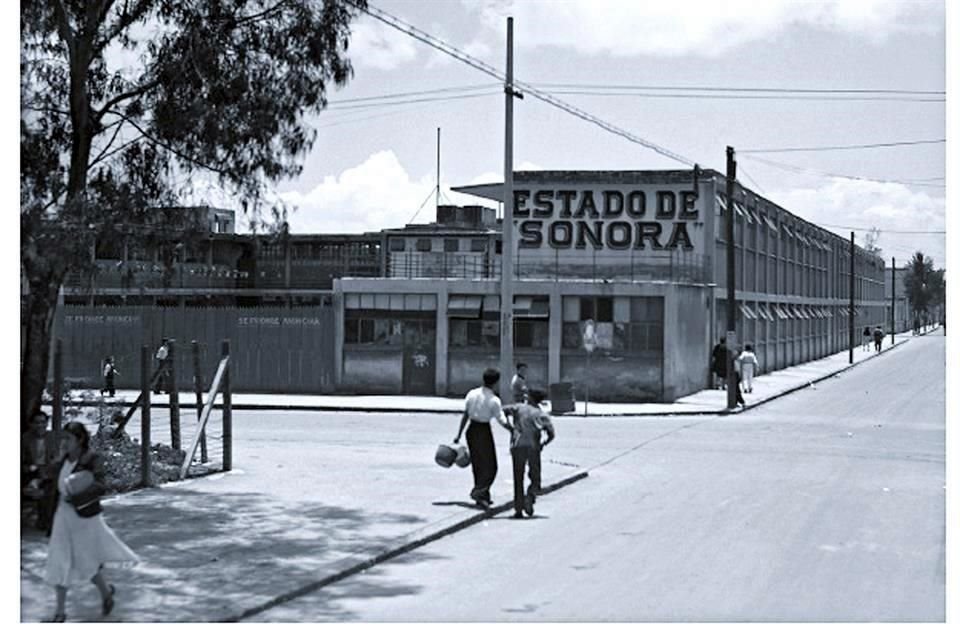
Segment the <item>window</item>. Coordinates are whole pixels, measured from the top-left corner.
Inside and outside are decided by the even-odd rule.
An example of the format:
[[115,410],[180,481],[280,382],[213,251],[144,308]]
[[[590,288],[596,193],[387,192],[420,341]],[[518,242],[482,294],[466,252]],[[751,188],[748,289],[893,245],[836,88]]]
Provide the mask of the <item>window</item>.
[[444,252],[455,252],[459,251],[459,239],[455,238],[445,238],[444,241]]
[[480,238],[475,238],[470,240],[470,252],[485,252],[487,244],[486,239]]
[[430,238],[416,238],[416,250],[420,252],[427,252],[431,251],[432,246],[432,242]]
[[405,251],[405,238],[401,237],[389,237],[389,251],[394,252],[401,252]]
[[549,321],[542,319],[535,319],[522,318],[514,320],[514,346],[518,348],[547,349],[549,342]]

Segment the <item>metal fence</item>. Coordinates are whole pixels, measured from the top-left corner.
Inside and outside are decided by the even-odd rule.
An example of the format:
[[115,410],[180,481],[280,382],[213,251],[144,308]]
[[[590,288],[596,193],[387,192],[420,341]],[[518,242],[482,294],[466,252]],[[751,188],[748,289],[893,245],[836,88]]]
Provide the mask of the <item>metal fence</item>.
[[[708,256],[673,251],[638,255],[631,253],[613,253],[557,251],[553,256],[541,254],[532,257],[521,251],[515,258],[514,273],[517,279],[576,280],[618,282],[666,281],[671,282],[711,282],[713,277],[711,262]],[[390,254],[387,273],[390,278],[500,279],[501,256],[403,252]]]

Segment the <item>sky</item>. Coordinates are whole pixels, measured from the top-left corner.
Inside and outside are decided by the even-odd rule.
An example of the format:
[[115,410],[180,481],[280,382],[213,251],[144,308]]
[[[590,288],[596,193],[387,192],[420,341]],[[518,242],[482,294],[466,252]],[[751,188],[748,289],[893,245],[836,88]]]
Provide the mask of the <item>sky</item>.
[[[768,153],[762,150],[941,140],[946,137],[945,105],[945,14],[943,2],[918,0],[787,0],[665,3],[589,0],[546,1],[476,0],[373,0],[371,4],[499,70],[505,69],[506,16],[514,16],[514,77],[671,152],[722,172],[727,145],[736,147],[740,182],[796,214],[846,237],[853,226],[861,245],[866,229],[877,228],[884,257],[904,264],[919,249],[944,266],[945,235],[915,232],[945,230],[945,144],[937,143],[854,149]],[[276,185],[275,192],[293,210],[289,219],[293,233],[360,232],[435,220],[433,191],[437,172],[437,128],[441,129],[441,203],[478,202],[450,191],[450,187],[502,180],[504,162],[504,98],[497,80],[371,17],[365,15],[355,22],[348,52],[356,74],[345,88],[329,92],[329,109],[311,120],[319,135],[298,179]],[[682,164],[528,96],[514,103],[514,169],[639,170],[685,168]],[[202,199],[229,205],[214,189],[200,190]],[[794,90],[789,92],[733,92],[729,89]],[[929,93],[866,93],[862,90],[933,92]]]

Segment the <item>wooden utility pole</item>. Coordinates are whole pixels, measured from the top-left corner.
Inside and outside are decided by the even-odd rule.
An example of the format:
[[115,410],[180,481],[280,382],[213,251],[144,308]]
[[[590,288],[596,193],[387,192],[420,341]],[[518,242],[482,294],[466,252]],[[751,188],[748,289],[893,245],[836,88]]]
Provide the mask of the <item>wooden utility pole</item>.
[[176,342],[173,338],[168,341],[168,354],[169,372],[168,385],[171,440],[171,447],[176,450],[181,450],[181,438],[179,396],[177,379]]
[[440,197],[440,142],[441,130],[438,126],[437,131],[437,170],[436,193],[436,198],[435,219],[438,219],[439,215]]
[[[224,371],[222,383],[222,433],[223,471],[230,471],[232,468],[232,399],[230,377],[230,364],[229,360]],[[230,354],[230,340],[224,339],[222,343],[222,357],[229,358]]]
[[896,317],[896,262],[895,257],[892,257],[891,286],[891,330],[890,334],[891,338],[891,347],[895,342],[896,325],[895,321]]
[[[194,340],[191,343],[192,356],[194,373],[194,386],[196,401],[196,408],[198,425],[202,415],[203,405],[203,383],[202,372],[200,362],[200,347],[198,341]],[[201,434],[200,444],[201,452],[201,463],[206,463],[208,460],[206,436],[205,428]]]
[[854,305],[855,285],[855,246],[854,241],[855,237],[855,233],[851,231],[850,238],[849,287],[849,320],[848,324],[849,332],[849,363],[852,364],[854,359],[855,323],[855,309]]
[[505,399],[510,398],[510,383],[513,366],[513,275],[514,256],[513,235],[513,99],[514,95],[513,80],[513,17],[507,17],[506,79],[505,90],[505,128],[503,213],[501,240],[502,244],[501,259],[501,292],[500,396]]
[[141,351],[141,485],[145,487],[150,486],[151,482],[150,453],[151,419],[150,412],[151,392],[150,383],[151,385],[150,367],[151,361],[149,348],[142,344]]
[[734,231],[736,166],[735,151],[732,146],[727,146],[726,151],[727,164],[726,169],[726,185],[727,215],[725,219],[726,263],[726,323],[727,327],[726,338],[727,355],[726,370],[727,392],[727,409],[731,410],[737,407],[737,385],[734,367],[734,353],[736,346],[736,295]]

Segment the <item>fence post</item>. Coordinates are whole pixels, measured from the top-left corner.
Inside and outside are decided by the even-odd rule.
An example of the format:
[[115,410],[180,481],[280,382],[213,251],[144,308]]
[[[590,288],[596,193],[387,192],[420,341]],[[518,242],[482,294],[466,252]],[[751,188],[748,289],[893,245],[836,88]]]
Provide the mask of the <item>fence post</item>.
[[150,430],[151,426],[150,407],[151,396],[150,379],[150,355],[149,348],[145,345],[141,345],[141,484],[145,487],[151,485],[150,452]]
[[177,368],[176,351],[176,342],[173,338],[168,341],[168,351],[169,373],[168,383],[171,441],[171,447],[176,450],[181,450],[180,410],[179,405],[179,395],[176,372]]
[[[223,413],[222,420],[222,433],[223,441],[222,445],[223,457],[223,471],[230,471],[232,468],[232,402],[230,380],[230,362],[228,361],[224,374],[222,384],[222,409]],[[222,357],[230,357],[230,343],[228,339],[224,339],[222,343]]]
[[[200,352],[199,343],[194,339],[191,344],[194,374],[194,387],[196,399],[196,407],[198,423],[201,417],[203,409],[203,385],[202,372],[200,364]],[[201,435],[200,445],[201,447],[201,463],[208,462],[206,435],[206,429]]]
[[63,412],[63,369],[62,356],[63,346],[61,338],[57,338],[54,347],[54,374],[52,394],[52,428],[54,436],[55,450],[51,452],[47,452],[47,456],[51,461],[58,455],[60,443],[60,436],[62,428]]

